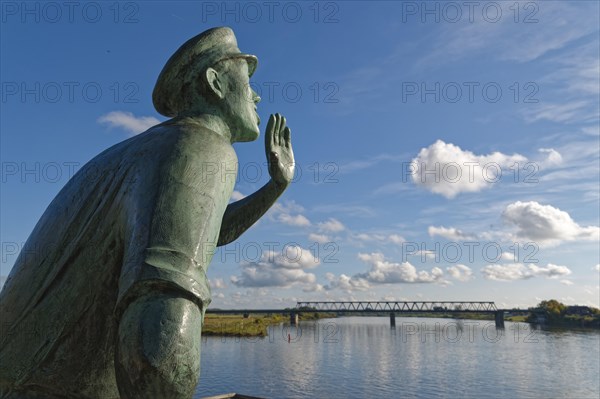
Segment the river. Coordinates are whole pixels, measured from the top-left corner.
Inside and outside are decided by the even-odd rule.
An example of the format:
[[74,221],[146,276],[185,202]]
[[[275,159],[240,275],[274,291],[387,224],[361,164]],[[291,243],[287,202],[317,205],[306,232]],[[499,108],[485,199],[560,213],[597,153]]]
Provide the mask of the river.
[[200,383],[194,398],[233,392],[267,398],[512,398],[600,398],[600,332],[596,331],[531,329],[529,324],[506,322],[505,330],[496,330],[493,321],[422,318],[396,318],[396,329],[390,327],[388,317],[344,317],[313,322],[301,322],[298,328],[283,324],[272,328],[267,338],[202,337],[202,366]]

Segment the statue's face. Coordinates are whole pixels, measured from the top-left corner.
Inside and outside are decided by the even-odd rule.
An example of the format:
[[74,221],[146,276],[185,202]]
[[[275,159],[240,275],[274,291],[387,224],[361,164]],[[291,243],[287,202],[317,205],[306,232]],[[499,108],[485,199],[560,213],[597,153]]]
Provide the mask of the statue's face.
[[243,59],[236,59],[231,61],[233,61],[225,74],[225,78],[227,86],[227,90],[224,98],[225,118],[232,135],[232,142],[237,142],[252,141],[257,139],[259,135],[259,127],[260,119],[257,113],[257,103],[261,100],[257,94],[250,86],[248,68],[247,62]]

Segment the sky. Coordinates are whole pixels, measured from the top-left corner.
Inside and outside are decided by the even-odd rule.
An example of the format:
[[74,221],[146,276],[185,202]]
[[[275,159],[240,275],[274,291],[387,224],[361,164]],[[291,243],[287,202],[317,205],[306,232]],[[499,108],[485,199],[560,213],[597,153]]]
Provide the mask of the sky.
[[[276,111],[287,118],[297,164],[295,180],[266,215],[235,242],[217,250],[208,271],[213,297],[211,308],[291,308],[299,301],[339,300],[494,301],[500,307],[529,307],[551,297],[567,304],[600,306],[600,127],[599,2],[577,1],[416,2],[406,1],[321,1],[195,2],[189,1],[1,2],[0,116],[2,172],[0,203],[2,258],[0,265],[0,285],[5,281],[24,242],[50,202],[76,171],[101,151],[166,119],[154,110],[150,96],[158,75],[170,55],[187,40],[210,27],[229,26],[235,31],[241,51],[257,55],[259,62],[250,84],[262,99],[257,108],[263,122]],[[251,194],[269,181],[264,152],[264,125],[256,142],[234,144],[239,160],[239,173],[232,201]]]

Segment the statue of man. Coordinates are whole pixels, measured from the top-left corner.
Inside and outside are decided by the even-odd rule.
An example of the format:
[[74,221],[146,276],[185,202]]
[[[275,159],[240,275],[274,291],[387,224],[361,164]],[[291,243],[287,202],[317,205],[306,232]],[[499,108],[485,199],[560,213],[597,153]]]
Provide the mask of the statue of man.
[[231,143],[257,140],[259,134],[256,104],[261,100],[248,84],[257,64],[257,57],[239,52],[233,30],[224,27],[207,30],[183,44],[168,61],[158,79],[153,94],[154,105],[161,114],[172,118],[108,149],[87,163],[62,189],[39,220],[21,252],[0,294],[0,398],[192,398],[200,373],[201,325],[211,297],[206,272],[216,246],[231,242],[258,220],[285,190],[294,175],[294,157],[285,117],[271,114],[266,130],[265,145],[271,180],[254,194],[228,205],[236,181],[238,159]]

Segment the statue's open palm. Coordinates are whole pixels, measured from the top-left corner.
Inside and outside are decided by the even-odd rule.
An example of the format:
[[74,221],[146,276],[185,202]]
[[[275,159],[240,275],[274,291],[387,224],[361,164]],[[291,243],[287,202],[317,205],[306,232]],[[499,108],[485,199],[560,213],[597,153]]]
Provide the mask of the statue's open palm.
[[265,140],[265,147],[269,168],[269,172],[272,179],[278,184],[287,186],[292,180],[294,176],[295,164],[294,156],[291,143],[291,131],[286,125],[286,119],[279,114],[272,114],[269,119],[266,129]]

